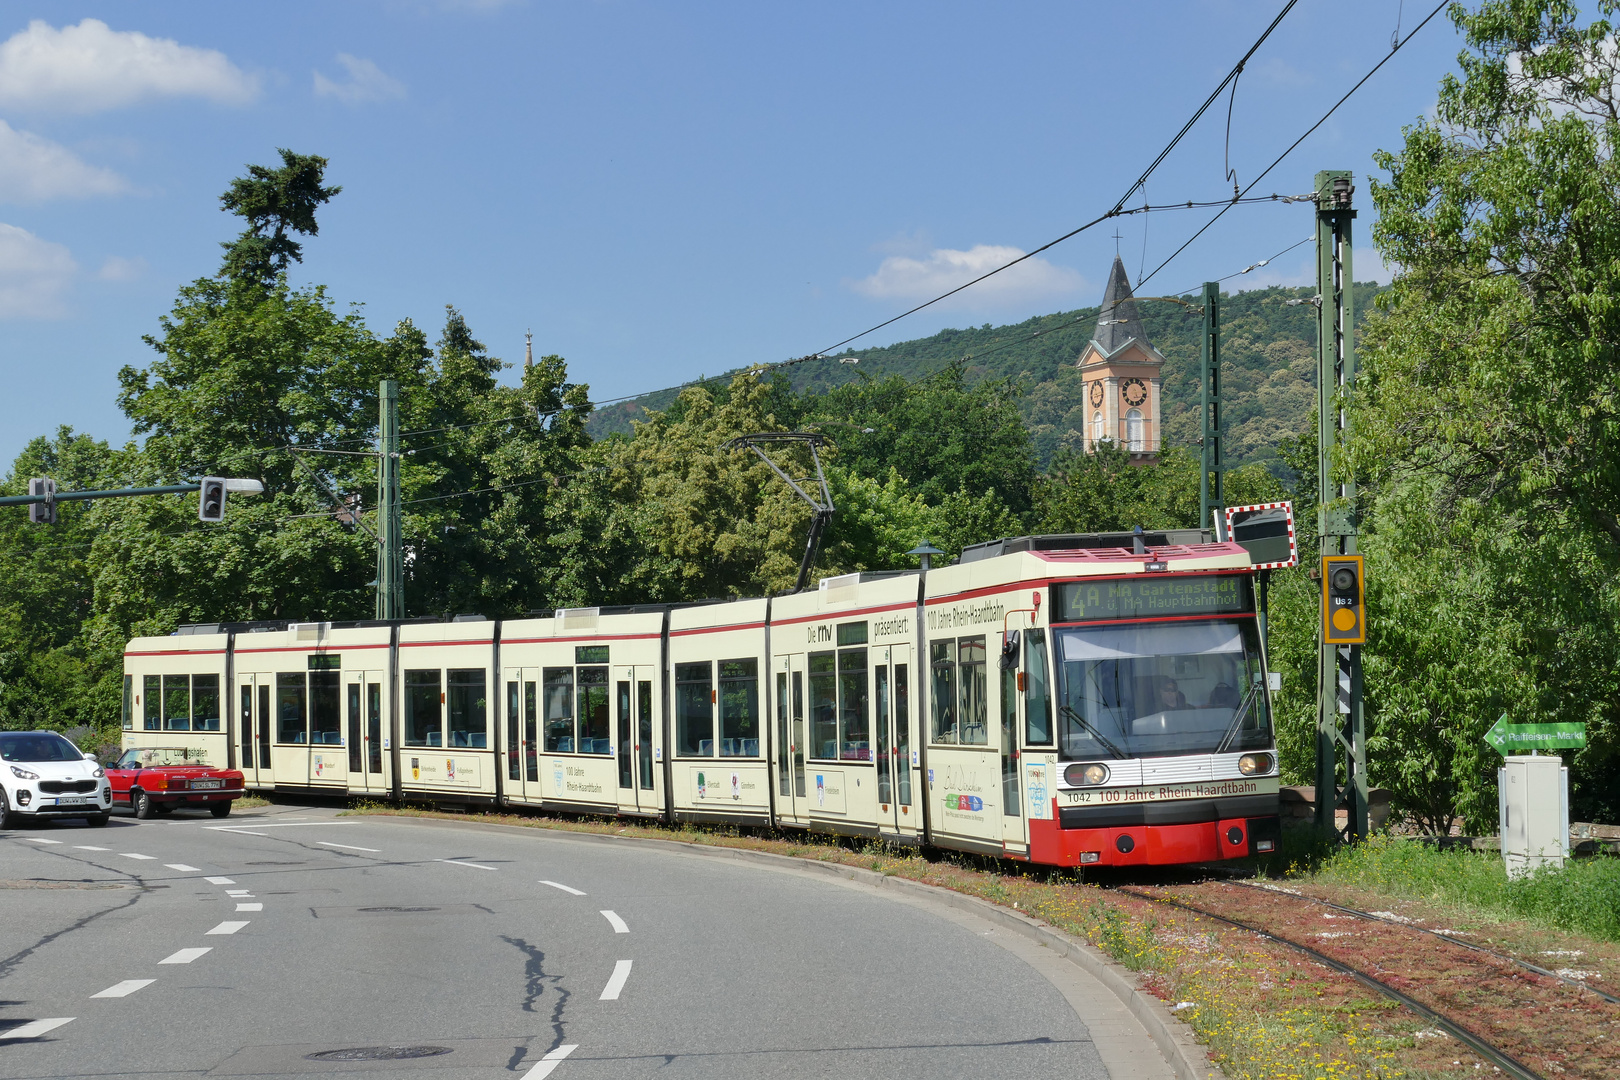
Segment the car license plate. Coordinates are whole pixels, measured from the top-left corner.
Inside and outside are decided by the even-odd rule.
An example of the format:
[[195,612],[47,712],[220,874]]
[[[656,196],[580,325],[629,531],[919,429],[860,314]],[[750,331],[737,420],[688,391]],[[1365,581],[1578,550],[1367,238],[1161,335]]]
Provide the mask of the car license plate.
[[216,789],[221,787],[222,781],[217,779],[205,780],[193,780],[189,786],[193,789]]
[[85,803],[87,800],[82,797],[64,797],[57,800],[57,805],[72,805]]

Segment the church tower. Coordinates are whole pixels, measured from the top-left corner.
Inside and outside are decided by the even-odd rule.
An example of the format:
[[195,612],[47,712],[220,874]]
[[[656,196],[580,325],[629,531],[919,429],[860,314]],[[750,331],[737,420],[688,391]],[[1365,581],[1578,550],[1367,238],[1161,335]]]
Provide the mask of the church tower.
[[1141,322],[1123,263],[1116,254],[1094,336],[1082,351],[1078,362],[1084,381],[1084,449],[1089,452],[1100,443],[1113,443],[1129,450],[1133,462],[1146,463],[1156,460],[1160,445],[1160,401],[1162,356],[1150,342]]

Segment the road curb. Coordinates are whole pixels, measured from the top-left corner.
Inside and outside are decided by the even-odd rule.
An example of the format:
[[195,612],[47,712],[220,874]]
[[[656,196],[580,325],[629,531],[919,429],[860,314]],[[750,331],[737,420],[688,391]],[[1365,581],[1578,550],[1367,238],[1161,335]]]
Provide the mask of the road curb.
[[417,821],[427,820],[506,831],[543,831],[556,838],[608,845],[628,843],[666,848],[671,852],[770,864],[771,868],[817,873],[880,888],[897,889],[974,914],[1053,951],[1102,983],[1143,1026],[1179,1080],[1227,1080],[1222,1070],[1209,1059],[1207,1049],[1198,1043],[1189,1025],[1175,1016],[1162,1000],[1142,988],[1141,977],[1082,940],[1024,914],[965,893],[859,867],[747,849],[719,847],[663,839],[577,832],[446,817],[423,818],[382,813],[367,815]]

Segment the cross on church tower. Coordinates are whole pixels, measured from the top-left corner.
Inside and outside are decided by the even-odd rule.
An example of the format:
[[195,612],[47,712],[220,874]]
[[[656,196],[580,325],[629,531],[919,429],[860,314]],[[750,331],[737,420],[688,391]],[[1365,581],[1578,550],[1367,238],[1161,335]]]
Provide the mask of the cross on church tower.
[[1119,248],[1122,237],[1116,225],[1116,231],[1113,235],[1113,237],[1116,241],[1116,258],[1118,258],[1120,253]]

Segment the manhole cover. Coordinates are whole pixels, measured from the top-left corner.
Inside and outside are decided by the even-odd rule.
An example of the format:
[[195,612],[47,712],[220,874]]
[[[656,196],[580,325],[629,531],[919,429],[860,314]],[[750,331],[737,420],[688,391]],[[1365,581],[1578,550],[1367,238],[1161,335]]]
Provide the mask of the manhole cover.
[[340,1049],[313,1053],[305,1056],[306,1060],[327,1061],[378,1061],[423,1058],[452,1053],[452,1048],[427,1045],[423,1046],[382,1046]]
[[378,907],[364,907],[356,910],[369,913],[404,913],[436,911],[440,908],[434,907],[376,906]]

